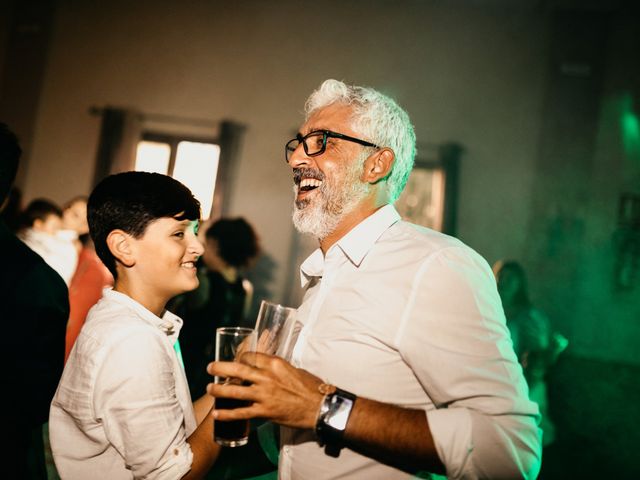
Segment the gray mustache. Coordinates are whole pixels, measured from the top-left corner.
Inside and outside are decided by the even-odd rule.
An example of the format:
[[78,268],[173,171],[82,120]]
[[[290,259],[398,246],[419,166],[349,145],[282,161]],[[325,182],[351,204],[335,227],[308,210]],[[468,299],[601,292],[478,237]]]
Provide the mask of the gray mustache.
[[321,171],[310,168],[293,168],[293,179],[295,184],[298,185],[303,178],[309,178],[318,180],[323,181],[325,176]]

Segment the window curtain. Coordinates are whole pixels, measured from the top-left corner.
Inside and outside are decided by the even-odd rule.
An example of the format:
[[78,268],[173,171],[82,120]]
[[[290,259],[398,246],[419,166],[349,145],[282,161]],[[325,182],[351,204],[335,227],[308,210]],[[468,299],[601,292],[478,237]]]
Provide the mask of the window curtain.
[[218,142],[220,149],[220,156],[211,217],[214,219],[231,214],[229,208],[233,185],[237,174],[237,170],[240,159],[240,150],[246,127],[242,124],[227,120],[221,121]]
[[133,110],[110,107],[106,107],[100,110],[102,122],[96,158],[96,165],[93,184],[94,186],[110,174],[134,170],[137,145],[141,139],[142,131],[142,117],[140,113]]

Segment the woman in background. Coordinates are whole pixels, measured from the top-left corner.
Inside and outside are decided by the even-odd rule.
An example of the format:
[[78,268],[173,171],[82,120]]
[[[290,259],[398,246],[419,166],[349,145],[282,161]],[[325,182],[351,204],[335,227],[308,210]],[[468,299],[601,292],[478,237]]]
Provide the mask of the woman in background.
[[548,369],[557,360],[558,356],[566,347],[568,343],[567,339],[558,333],[552,333],[550,322],[547,316],[541,311],[533,306],[529,297],[526,274],[522,266],[518,262],[501,260],[494,264],[493,269],[497,282],[498,291],[501,298],[514,349],[518,359],[523,368],[524,374],[529,386],[529,392],[530,399],[538,404],[542,415],[541,426],[543,433],[543,445],[549,445],[555,438],[555,427],[548,414],[548,403],[545,376]]

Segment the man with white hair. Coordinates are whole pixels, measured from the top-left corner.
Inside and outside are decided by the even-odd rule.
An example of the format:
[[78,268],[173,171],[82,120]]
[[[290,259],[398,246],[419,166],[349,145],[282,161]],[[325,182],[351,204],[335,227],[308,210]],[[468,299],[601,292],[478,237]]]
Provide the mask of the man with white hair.
[[297,314],[300,330],[290,362],[260,353],[243,363],[214,362],[209,368],[210,374],[244,379],[247,386],[209,384],[209,393],[217,397],[232,397],[252,402],[245,408],[213,411],[217,421],[262,417],[282,425],[279,476],[283,479],[401,479],[421,471],[457,478],[535,478],[540,468],[540,438],[537,406],[528,400],[525,381],[512,348],[493,274],[483,258],[455,238],[402,221],[392,205],[406,184],[415,157],[415,134],[407,114],[390,98],[374,90],[327,79],[306,101],[306,120],[296,137],[286,144],[286,160],[293,170],[295,200],[293,218],[297,230],[317,236],[320,246],[300,267],[305,296]]

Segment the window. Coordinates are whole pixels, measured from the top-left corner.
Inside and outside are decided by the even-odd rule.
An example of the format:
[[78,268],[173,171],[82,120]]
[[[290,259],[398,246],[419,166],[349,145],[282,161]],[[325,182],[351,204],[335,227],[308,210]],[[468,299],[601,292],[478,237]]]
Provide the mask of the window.
[[142,141],[137,144],[135,170],[140,171],[167,174],[169,170],[169,165],[171,154],[171,149],[169,145],[164,143],[148,141]]
[[138,143],[136,153],[135,170],[167,174],[186,185],[200,202],[202,207],[202,214],[204,221],[212,215],[214,193],[219,164],[220,152],[220,146],[208,139],[198,139],[159,134],[145,133],[142,140]]

